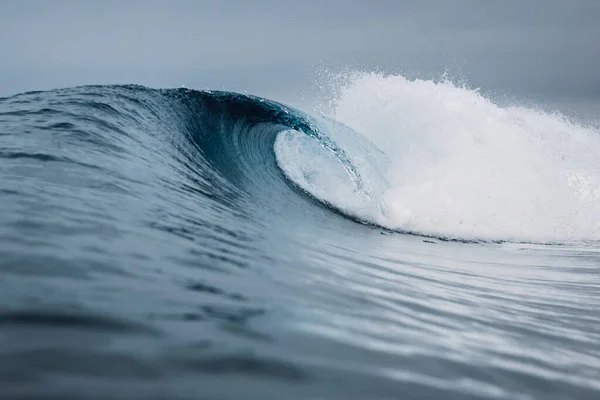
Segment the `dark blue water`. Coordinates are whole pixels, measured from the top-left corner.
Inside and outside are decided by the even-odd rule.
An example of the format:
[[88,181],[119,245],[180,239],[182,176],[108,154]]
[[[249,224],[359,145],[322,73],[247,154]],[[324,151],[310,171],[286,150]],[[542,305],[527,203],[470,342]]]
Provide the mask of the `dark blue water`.
[[600,248],[593,244],[551,245],[447,239],[407,234],[380,228],[310,195],[287,177],[278,164],[274,147],[278,134],[293,129],[312,139],[338,160],[358,188],[368,186],[345,152],[311,116],[275,102],[231,93],[186,90],[154,90],[137,86],[101,86],[28,93],[0,100],[0,399],[596,399],[600,397]]

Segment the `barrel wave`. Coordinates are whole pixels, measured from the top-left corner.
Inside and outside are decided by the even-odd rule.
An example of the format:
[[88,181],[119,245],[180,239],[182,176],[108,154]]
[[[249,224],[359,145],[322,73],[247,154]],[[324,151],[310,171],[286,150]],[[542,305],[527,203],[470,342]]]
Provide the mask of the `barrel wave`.
[[476,91],[447,82],[411,81],[399,76],[357,73],[338,86],[322,112],[309,113],[272,100],[232,92],[180,89],[152,89],[140,86],[89,86],[21,94],[0,100],[0,364],[0,398],[168,398],[355,399],[430,398],[465,399],[596,398],[600,392],[599,371],[598,225],[600,168],[596,155],[600,147],[597,129],[559,115],[522,107],[497,105]]

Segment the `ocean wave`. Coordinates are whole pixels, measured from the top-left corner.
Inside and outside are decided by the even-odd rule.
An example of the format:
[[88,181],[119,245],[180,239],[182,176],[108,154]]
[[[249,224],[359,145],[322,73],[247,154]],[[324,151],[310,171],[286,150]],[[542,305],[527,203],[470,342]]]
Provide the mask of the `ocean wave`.
[[[600,211],[600,136],[597,129],[576,124],[558,113],[551,114],[524,107],[501,107],[476,91],[446,81],[436,82],[373,74],[353,74],[336,89],[337,96],[329,101],[334,110],[327,115],[314,115],[274,101],[243,94],[182,89],[155,90],[138,86],[96,86],[21,95],[3,100],[5,120],[24,118],[9,107],[34,99],[38,108],[30,110],[30,117],[45,117],[49,121],[32,129],[48,129],[73,141],[84,141],[90,148],[44,155],[37,146],[29,152],[20,148],[3,147],[1,157],[31,157],[94,166],[90,153],[103,154],[128,150],[122,146],[130,139],[152,152],[141,130],[157,139],[156,125],[179,150],[171,156],[188,160],[205,194],[226,203],[245,192],[256,206],[267,205],[291,185],[321,202],[323,206],[360,222],[406,233],[460,240],[495,240],[557,243],[600,239],[600,224],[595,217]],[[308,204],[295,193],[286,196],[300,208]],[[72,157],[85,150],[89,157]]]
[[[595,236],[596,132],[559,116],[522,108],[499,107],[475,91],[449,84],[358,74],[338,88],[331,115],[311,114],[267,99],[235,93],[172,89],[159,90],[138,86],[91,86],[23,94],[0,100],[0,268],[2,272],[0,321],[6,345],[0,349],[1,397],[197,398],[199,392],[211,398],[336,398],[351,399],[407,397],[501,399],[549,397],[598,398],[598,345],[597,246],[559,246],[528,244],[472,244],[492,240],[570,241]],[[416,235],[427,235],[464,243],[451,243]]]
[[[546,242],[596,241],[600,238],[600,224],[596,217],[600,212],[600,133],[597,128],[576,123],[558,112],[550,113],[521,106],[500,106],[476,90],[447,81],[409,80],[401,76],[372,73],[353,73],[336,80],[332,91],[336,95],[325,99],[329,117],[344,124],[378,149],[378,154],[371,153],[360,165],[363,179],[372,179],[372,173],[365,172],[362,165],[378,165],[381,172],[375,179],[386,184],[379,187],[370,207],[349,202],[349,190],[337,192],[339,187],[344,187],[343,178],[328,176],[329,181],[317,185],[301,179],[298,173],[290,174],[309,191],[335,205],[343,204],[347,212],[359,214],[362,219],[390,229],[448,238],[487,240]],[[296,156],[297,170],[314,164],[314,152],[308,149],[304,157]],[[287,135],[286,140],[290,146],[299,148],[303,139]],[[348,140],[343,148],[358,147],[357,154],[365,154],[360,145]],[[318,164],[313,171],[303,171],[304,175],[317,174],[324,169]]]

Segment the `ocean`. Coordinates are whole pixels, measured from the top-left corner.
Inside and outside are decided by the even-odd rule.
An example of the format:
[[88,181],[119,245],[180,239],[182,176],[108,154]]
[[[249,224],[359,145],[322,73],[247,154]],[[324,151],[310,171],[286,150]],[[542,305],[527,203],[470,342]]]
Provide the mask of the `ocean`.
[[250,94],[192,89],[156,89],[134,85],[88,86],[24,93],[0,99],[0,399],[511,399],[599,399],[600,387],[600,131],[597,124],[532,105],[510,103],[449,80],[408,79],[400,75],[353,73],[338,81],[335,93],[316,110],[308,111]]

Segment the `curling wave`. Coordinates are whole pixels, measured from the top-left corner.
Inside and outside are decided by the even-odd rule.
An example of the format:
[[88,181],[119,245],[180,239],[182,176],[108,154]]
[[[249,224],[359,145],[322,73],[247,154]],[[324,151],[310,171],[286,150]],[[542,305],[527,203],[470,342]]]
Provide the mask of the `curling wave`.
[[[600,158],[600,136],[596,129],[575,124],[560,114],[550,114],[522,107],[500,107],[478,92],[449,82],[410,81],[401,76],[386,76],[375,74],[353,74],[336,89],[338,95],[330,100],[334,110],[327,115],[312,115],[277,102],[242,94],[181,89],[173,90],[154,90],[137,86],[87,87],[44,93],[46,107],[36,111],[56,121],[44,127],[103,147],[96,152],[116,151],[130,139],[149,151],[155,151],[150,142],[166,140],[175,145],[174,158],[187,160],[206,196],[228,203],[234,197],[253,203],[252,207],[273,208],[283,198],[294,207],[315,212],[315,203],[298,198],[300,193],[281,193],[292,186],[320,201],[329,211],[333,210],[357,221],[398,231],[451,239],[556,242],[600,240]],[[80,112],[78,119],[99,132],[76,136],[84,130],[70,122],[60,123],[61,117],[74,117],[73,112]],[[91,158],[73,157],[80,149],[57,156],[87,165]],[[9,105],[39,96],[34,93],[3,100]],[[4,149],[2,157],[15,157],[28,151]],[[159,131],[147,132],[150,125],[170,134],[162,138]]]
[[[277,144],[280,164],[290,177],[310,192],[369,222],[392,229],[447,238],[544,242],[597,241],[600,236],[600,157],[600,132],[596,128],[575,123],[559,113],[549,113],[520,106],[499,106],[475,90],[446,81],[409,80],[401,76],[389,76],[373,73],[356,73],[344,77],[343,83],[334,88],[335,97],[327,99],[330,117],[345,124],[380,151],[368,154],[351,139],[344,142],[343,149],[360,148],[353,155],[363,154],[364,160],[357,164],[364,177],[373,177],[372,171],[363,171],[363,165],[376,166],[381,173],[376,179],[379,184],[370,199],[372,207],[348,200],[351,195],[340,179],[332,177],[323,166],[315,162],[314,153],[306,145],[306,154],[301,156],[298,149],[306,139],[288,134]],[[320,175],[325,176],[319,184],[301,177]],[[295,147],[296,156],[292,157],[285,146]]]
[[[569,122],[566,118],[519,107],[500,107],[474,91],[445,82],[409,81],[401,77],[358,74],[337,87],[331,114],[307,113],[270,100],[233,93],[180,89],[156,90],[138,86],[92,86],[22,94],[0,100],[0,319],[5,346],[0,346],[0,383],[4,397],[99,398],[197,398],[199,393],[211,398],[330,398],[351,399],[408,397],[462,399],[598,398],[599,313],[597,246],[454,243],[467,240],[571,241],[598,237],[597,131]],[[455,240],[451,243],[415,235],[391,234],[389,229]]]

